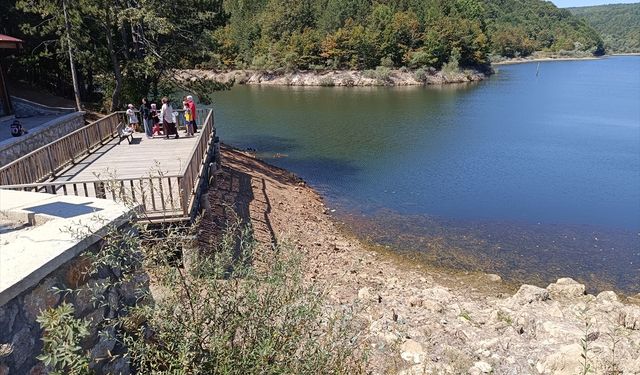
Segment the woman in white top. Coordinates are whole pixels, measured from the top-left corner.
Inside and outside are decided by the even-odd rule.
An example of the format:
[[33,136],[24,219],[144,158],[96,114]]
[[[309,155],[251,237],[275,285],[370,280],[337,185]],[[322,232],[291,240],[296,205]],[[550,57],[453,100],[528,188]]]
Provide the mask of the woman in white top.
[[131,128],[131,132],[137,130],[138,126],[138,120],[137,115],[135,112],[133,104],[128,104],[128,108],[126,112],[127,115],[129,120],[129,127]]
[[175,139],[179,138],[177,130],[173,117],[173,109],[167,97],[163,97],[161,101],[163,103],[161,108],[160,115],[160,120],[162,121],[165,134],[167,139],[171,135],[175,134]]

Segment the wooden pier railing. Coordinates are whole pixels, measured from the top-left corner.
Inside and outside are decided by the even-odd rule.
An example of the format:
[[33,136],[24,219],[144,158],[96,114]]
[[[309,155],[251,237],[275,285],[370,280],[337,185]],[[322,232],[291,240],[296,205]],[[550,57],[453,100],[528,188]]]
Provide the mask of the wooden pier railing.
[[213,156],[215,133],[213,110],[199,110],[199,132],[202,133],[193,148],[188,162],[179,174],[142,176],[134,178],[100,180],[66,181],[58,181],[52,180],[57,173],[108,142],[116,136],[116,126],[125,119],[122,112],[114,113],[82,128],[11,163],[0,169],[0,188],[7,189],[110,199],[138,206],[142,209],[140,217],[155,222],[192,219],[196,214],[200,194],[208,176],[208,164]]
[[53,177],[66,166],[87,155],[114,137],[118,123],[124,120],[123,112],[116,112],[68,134],[55,141],[44,146],[0,168],[0,185],[30,184],[43,181]]

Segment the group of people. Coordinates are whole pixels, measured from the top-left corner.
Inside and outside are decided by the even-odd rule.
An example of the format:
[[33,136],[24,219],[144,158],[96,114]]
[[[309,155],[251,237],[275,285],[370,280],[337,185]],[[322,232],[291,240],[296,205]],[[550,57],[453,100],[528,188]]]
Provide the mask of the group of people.
[[[166,97],[161,98],[162,105],[160,110],[158,110],[155,103],[149,103],[146,98],[142,98],[139,111],[147,138],[153,138],[154,135],[163,135],[167,138],[173,134],[177,140],[179,137],[177,126],[179,113],[175,112],[170,100]],[[196,105],[191,95],[183,97],[183,113],[187,136],[193,136],[197,132],[196,115]],[[129,120],[129,130],[132,131],[139,127],[139,121],[137,113],[133,104],[129,104],[126,113]]]

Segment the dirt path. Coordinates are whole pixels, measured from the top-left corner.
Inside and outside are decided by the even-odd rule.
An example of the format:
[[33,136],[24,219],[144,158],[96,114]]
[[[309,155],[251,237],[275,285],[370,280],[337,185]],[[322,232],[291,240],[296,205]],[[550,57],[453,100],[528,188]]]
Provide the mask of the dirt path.
[[[204,228],[211,233],[221,229],[233,206],[243,220],[252,224],[257,238],[265,247],[274,242],[287,242],[304,253],[307,279],[329,287],[329,305],[335,309],[354,311],[370,354],[369,368],[372,373],[439,374],[484,373],[507,374],[578,374],[583,364],[581,338],[587,337],[591,348],[587,352],[588,363],[596,374],[640,374],[640,308],[620,301],[614,292],[603,292],[597,296],[585,295],[584,286],[567,278],[545,288],[525,285],[517,290],[512,286],[504,285],[497,276],[478,273],[457,273],[414,264],[393,254],[361,242],[338,227],[328,214],[320,196],[289,172],[269,165],[228,147],[222,147],[223,169],[209,195],[210,213],[204,218]],[[592,324],[585,333],[585,321]]]

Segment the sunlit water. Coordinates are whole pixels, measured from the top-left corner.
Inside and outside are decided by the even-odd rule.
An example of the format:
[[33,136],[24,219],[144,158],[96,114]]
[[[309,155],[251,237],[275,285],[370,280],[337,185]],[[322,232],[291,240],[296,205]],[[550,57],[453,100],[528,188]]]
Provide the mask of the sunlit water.
[[640,57],[618,57],[599,60],[541,63],[536,76],[537,64],[501,66],[492,78],[479,84],[421,88],[304,88],[239,86],[215,96],[216,124],[223,141],[241,148],[257,148],[259,157],[299,174],[324,195],[337,216],[360,235],[402,251],[409,251],[417,260],[459,268],[496,272],[511,280],[543,284],[561,276],[575,277],[596,289],[613,288],[630,293],[640,291]]

